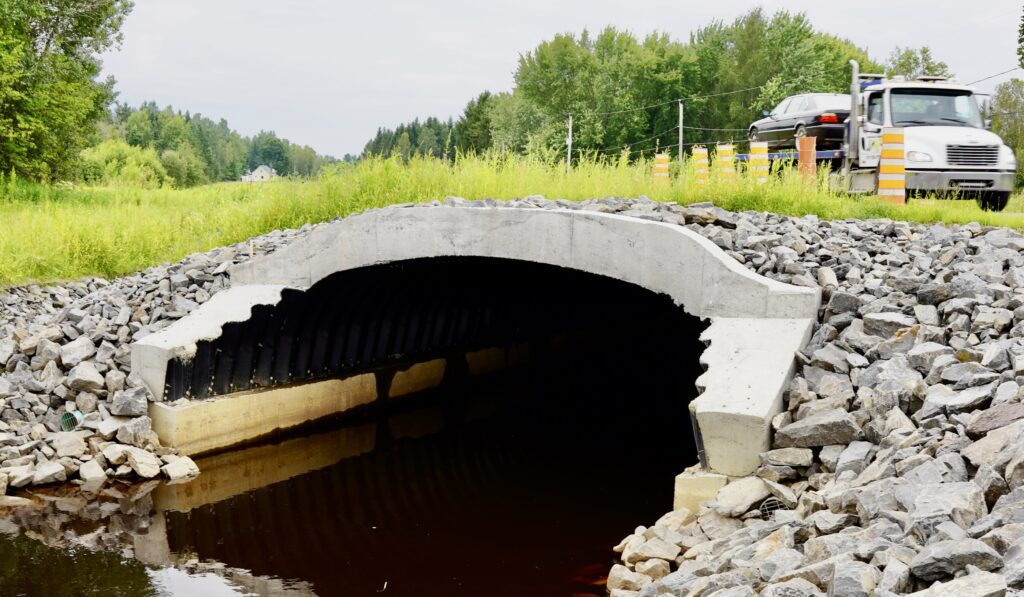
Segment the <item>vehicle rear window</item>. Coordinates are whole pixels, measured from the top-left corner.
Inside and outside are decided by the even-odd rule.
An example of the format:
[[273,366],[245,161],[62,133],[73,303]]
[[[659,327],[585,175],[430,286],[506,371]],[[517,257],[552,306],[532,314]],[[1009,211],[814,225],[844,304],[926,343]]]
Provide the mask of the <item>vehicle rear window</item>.
[[836,94],[834,95],[822,95],[814,96],[814,106],[818,109],[826,111],[845,110],[849,111],[851,104],[851,98],[847,95]]

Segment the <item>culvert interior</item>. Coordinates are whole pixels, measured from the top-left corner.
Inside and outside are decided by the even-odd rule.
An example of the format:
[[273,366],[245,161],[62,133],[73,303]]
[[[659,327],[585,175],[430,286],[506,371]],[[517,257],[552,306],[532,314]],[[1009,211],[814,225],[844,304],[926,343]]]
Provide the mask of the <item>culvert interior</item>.
[[[250,449],[256,463],[246,463],[246,450],[199,459],[201,484],[215,489],[233,486],[237,475],[252,485],[256,470],[293,466],[289,476],[232,496],[217,495],[207,503],[190,489],[191,510],[165,512],[169,550],[313,587],[318,594],[373,594],[382,590],[394,595],[604,595],[603,578],[612,560],[611,548],[639,520],[653,520],[672,505],[672,477],[697,461],[687,405],[695,397],[704,322],[687,314],[667,297],[617,280],[546,265],[480,258],[412,260],[333,274],[305,292],[288,291],[276,307],[260,307],[251,321],[227,326],[221,339],[201,346],[194,362],[169,369],[168,397],[223,393],[284,383],[295,384],[401,364],[443,358],[449,363],[440,386],[398,399],[386,399]],[[513,366],[474,376],[462,356],[471,351],[508,345],[526,346],[529,357]]]

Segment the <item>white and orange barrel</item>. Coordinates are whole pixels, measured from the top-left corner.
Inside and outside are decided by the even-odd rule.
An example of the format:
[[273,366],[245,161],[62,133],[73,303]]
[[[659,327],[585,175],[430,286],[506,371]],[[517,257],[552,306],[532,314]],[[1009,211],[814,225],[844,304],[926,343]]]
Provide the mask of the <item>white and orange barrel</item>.
[[797,137],[798,155],[798,171],[805,176],[812,178],[816,176],[816,137]]
[[732,179],[735,173],[735,147],[731,144],[718,144],[716,147],[716,157],[715,166],[716,172],[725,179]]
[[695,146],[692,150],[692,157],[696,182],[699,185],[705,185],[708,179],[709,163],[709,159],[708,148],[701,146]]
[[768,146],[767,142],[750,142],[749,165],[749,172],[757,185],[762,185],[768,182],[769,167]]
[[654,163],[654,172],[653,174],[655,182],[664,181],[668,182],[669,176],[669,154],[659,153],[655,154]]
[[879,164],[878,183],[878,194],[882,199],[896,203],[903,204],[906,198],[905,183],[905,160],[904,127],[884,127],[882,133],[882,146]]

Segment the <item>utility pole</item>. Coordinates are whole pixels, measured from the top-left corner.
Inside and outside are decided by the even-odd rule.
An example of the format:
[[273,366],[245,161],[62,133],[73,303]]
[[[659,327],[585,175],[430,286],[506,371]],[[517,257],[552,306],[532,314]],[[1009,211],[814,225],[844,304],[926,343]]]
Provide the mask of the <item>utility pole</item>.
[[570,171],[571,167],[572,139],[573,121],[571,112],[568,117],[567,147],[567,152],[566,171],[567,175]]
[[684,111],[683,102],[680,98],[678,102],[678,158],[681,164],[683,161],[684,133]]

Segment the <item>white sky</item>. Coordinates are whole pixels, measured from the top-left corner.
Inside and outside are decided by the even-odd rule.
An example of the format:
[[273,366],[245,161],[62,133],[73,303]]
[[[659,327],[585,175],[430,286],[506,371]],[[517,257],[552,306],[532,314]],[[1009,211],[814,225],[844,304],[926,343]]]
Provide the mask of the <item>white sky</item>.
[[[136,105],[147,100],[227,121],[246,136],[264,129],[334,156],[359,152],[380,125],[391,127],[414,118],[458,116],[469,99],[483,90],[502,91],[512,87],[518,56],[557,33],[600,29],[609,24],[642,35],[656,29],[686,41],[691,31],[715,19],[729,21],[757,4],[768,10],[805,11],[816,29],[848,38],[882,60],[897,46],[930,46],[936,58],[946,61],[961,81],[969,82],[1016,66],[1017,29],[1022,9],[1020,0],[863,0],[848,2],[793,0],[754,3],[729,0],[645,0],[638,2],[603,0],[390,0],[370,2],[349,0],[138,0],[125,25],[123,46],[104,55],[104,71],[116,77],[121,100]],[[1012,74],[978,84],[980,90],[989,91]]]

